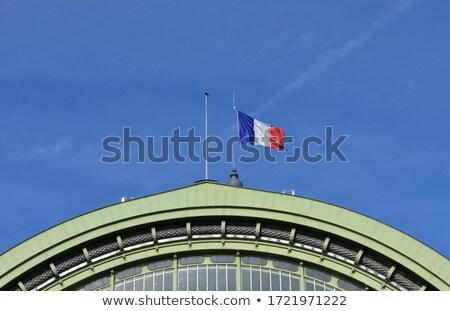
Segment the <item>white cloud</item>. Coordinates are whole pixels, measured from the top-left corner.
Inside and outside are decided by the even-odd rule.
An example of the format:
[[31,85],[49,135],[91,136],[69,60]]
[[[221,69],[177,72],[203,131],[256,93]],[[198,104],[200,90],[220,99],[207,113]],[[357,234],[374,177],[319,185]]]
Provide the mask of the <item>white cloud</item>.
[[359,36],[343,43],[339,48],[320,55],[312,62],[312,64],[299,74],[297,78],[279,90],[265,103],[259,106],[256,110],[252,112],[252,115],[258,115],[267,111],[274,107],[279,101],[298,89],[303,86],[303,84],[325,72],[334,64],[347,56],[363,45],[379,30],[384,27],[393,20],[402,14],[406,13],[410,9],[417,4],[418,0],[397,0],[389,8],[370,24],[366,30]]
[[5,144],[1,151],[8,160],[12,162],[26,162],[41,161],[47,159],[53,160],[64,155],[67,156],[73,149],[74,144],[72,139],[68,137],[64,137],[52,142],[46,144],[42,144],[37,145],[28,139],[23,139],[9,140],[5,141]]
[[63,153],[72,149],[73,143],[71,139],[66,137],[67,138],[62,138],[51,144],[38,146],[33,148],[31,152],[31,156],[50,156],[52,157],[57,156]]

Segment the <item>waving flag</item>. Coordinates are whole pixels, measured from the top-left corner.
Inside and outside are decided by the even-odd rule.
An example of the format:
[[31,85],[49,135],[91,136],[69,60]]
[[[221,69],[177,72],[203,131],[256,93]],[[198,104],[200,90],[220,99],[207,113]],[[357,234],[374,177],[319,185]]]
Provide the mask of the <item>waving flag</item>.
[[264,123],[253,118],[242,112],[238,111],[239,127],[239,136],[242,143],[250,142],[252,144],[260,145],[277,149],[278,150],[285,150],[284,144],[284,140],[285,136],[284,130],[278,127]]

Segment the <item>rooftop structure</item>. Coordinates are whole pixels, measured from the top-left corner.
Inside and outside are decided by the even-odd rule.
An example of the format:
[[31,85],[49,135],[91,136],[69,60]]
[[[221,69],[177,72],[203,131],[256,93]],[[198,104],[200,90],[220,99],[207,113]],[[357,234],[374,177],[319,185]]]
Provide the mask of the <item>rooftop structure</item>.
[[450,264],[447,258],[414,238],[377,220],[348,209],[324,202],[298,196],[245,188],[233,171],[230,181],[233,186],[223,185],[211,180],[200,181],[190,186],[122,202],[95,210],[66,221],[38,234],[0,255],[0,290],[391,290],[450,290]]

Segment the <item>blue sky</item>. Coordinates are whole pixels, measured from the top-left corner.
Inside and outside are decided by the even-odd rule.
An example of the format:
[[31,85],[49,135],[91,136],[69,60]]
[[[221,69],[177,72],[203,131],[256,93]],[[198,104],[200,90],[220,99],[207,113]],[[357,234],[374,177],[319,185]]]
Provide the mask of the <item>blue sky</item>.
[[[130,127],[133,135],[161,137],[170,135],[178,126],[183,134],[193,127],[200,136],[204,134],[204,90],[209,92],[209,134],[227,138],[231,135],[231,94],[236,91],[238,108],[261,121],[282,127],[294,140],[289,149],[299,145],[306,136],[324,137],[325,126],[333,126],[335,136],[350,135],[340,148],[350,161],[284,163],[284,154],[275,152],[279,163],[269,163],[263,159],[251,164],[237,163],[238,171],[245,186],[272,191],[295,188],[296,194],[337,204],[376,218],[415,237],[448,257],[450,253],[449,235],[450,135],[450,67],[448,31],[450,3],[408,0],[350,1],[117,1],[0,1],[0,194],[1,200],[0,253],[49,227],[75,216],[119,201],[122,196],[138,197],[188,185],[204,177],[204,163],[138,163],[134,152],[131,163],[102,164],[101,140],[110,135],[122,136],[123,127]],[[232,165],[223,161],[209,166],[209,177],[226,183]]]

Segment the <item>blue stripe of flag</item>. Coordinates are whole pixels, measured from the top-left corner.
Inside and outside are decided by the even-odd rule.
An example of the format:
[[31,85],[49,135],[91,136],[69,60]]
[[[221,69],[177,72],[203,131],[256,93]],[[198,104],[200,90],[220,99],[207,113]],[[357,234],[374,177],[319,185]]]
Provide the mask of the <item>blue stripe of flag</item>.
[[254,144],[255,137],[254,124],[254,118],[251,117],[242,112],[238,111],[239,129],[239,133],[240,141],[243,143],[251,142],[250,143]]

